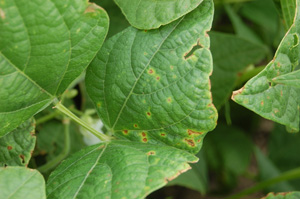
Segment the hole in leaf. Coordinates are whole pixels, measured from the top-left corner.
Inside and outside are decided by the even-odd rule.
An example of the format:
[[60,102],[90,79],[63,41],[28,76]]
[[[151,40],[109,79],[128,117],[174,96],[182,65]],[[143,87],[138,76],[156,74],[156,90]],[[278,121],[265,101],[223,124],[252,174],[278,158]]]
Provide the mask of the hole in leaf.
[[299,45],[299,39],[298,34],[294,33],[293,35],[294,41],[293,47],[295,47]]
[[22,154],[18,156],[21,158],[22,165],[23,164],[25,163],[25,156]]
[[204,48],[199,44],[201,43],[197,42],[197,45],[194,45],[191,50],[184,55],[184,58],[185,60],[194,55],[194,52],[199,49]]

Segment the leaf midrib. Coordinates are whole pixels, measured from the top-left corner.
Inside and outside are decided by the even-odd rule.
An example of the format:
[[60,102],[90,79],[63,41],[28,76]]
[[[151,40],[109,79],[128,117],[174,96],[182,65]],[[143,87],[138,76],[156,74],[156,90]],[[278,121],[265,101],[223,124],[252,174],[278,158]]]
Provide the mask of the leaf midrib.
[[153,54],[146,65],[143,70],[138,77],[132,87],[122,106],[114,123],[112,127],[112,131],[114,129],[122,113],[122,112],[126,105],[134,90],[137,84],[137,83],[148,67],[152,61],[154,57],[159,51],[161,47],[167,39],[176,28],[181,22],[184,18],[183,16],[178,22],[165,37],[161,42],[157,49]]

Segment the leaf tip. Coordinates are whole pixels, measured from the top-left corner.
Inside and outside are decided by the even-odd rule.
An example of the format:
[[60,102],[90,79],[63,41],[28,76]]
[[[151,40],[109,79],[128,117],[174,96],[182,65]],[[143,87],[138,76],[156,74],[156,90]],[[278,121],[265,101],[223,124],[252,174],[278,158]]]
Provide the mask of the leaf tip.
[[234,93],[232,94],[231,98],[233,101],[237,101],[235,99],[236,95],[238,95],[242,93],[244,89],[244,87],[243,87],[240,89],[232,92]]

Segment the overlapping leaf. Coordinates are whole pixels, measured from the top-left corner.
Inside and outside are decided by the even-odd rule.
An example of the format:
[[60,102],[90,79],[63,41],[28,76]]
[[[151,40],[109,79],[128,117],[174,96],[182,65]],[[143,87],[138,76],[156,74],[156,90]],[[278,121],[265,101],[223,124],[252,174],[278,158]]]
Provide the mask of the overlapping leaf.
[[131,25],[137,28],[142,29],[153,29],[169,23],[175,20],[188,13],[197,7],[203,0],[177,0],[159,1],[137,0],[114,0],[120,8],[127,19]]
[[209,77],[212,71],[212,58],[209,49],[209,38],[206,32],[210,29],[213,15],[213,4],[211,0],[205,0],[197,9],[184,17],[172,23],[157,30],[143,31],[130,27],[106,41],[96,57],[89,67],[86,76],[87,92],[95,104],[100,117],[109,130],[119,137],[146,143],[163,143],[196,153],[201,148],[202,140],[206,133],[214,128],[216,124],[217,113],[212,103],[210,88]]
[[263,45],[258,44],[244,39],[240,37],[235,35],[222,33],[218,32],[210,32],[211,40],[211,50],[213,57],[214,68],[213,73],[211,77],[212,88],[213,100],[214,105],[218,108],[222,106],[227,98],[229,98],[231,93],[234,88],[239,73],[250,64],[255,63],[263,58],[266,54],[266,50]]
[[43,176],[37,171],[32,169],[28,169],[24,167],[7,167],[5,168],[0,168],[0,192],[1,190],[0,198],[3,199],[21,199],[19,198],[26,199],[46,199],[45,186],[45,182]]
[[300,1],[297,0],[297,5],[296,16],[293,25],[283,39],[279,47],[278,48],[274,58],[266,67],[263,71],[253,78],[241,89],[235,92],[232,97],[234,101],[246,107],[260,115],[266,118],[285,125],[293,130],[299,131],[299,103],[300,105],[299,97],[300,89],[296,87],[285,84],[277,84],[273,81],[280,77],[294,71],[297,67],[299,62],[300,56],[299,36],[300,32],[300,11],[299,13],[300,5],[299,7]]
[[36,137],[34,136],[35,130],[35,123],[33,119],[30,119],[8,134],[0,138],[0,166],[23,166],[27,165],[30,159],[35,146]]
[[107,32],[108,26],[108,17],[105,11],[94,4],[89,4],[84,0],[71,0],[67,1],[53,0],[33,0],[29,1],[23,0],[0,0],[0,127],[0,136],[4,135],[15,128],[48,105],[67,88],[70,83],[80,75],[93,58],[101,46]]
[[197,158],[189,153],[172,147],[124,141],[112,141],[112,142],[95,145],[89,147],[75,154],[65,161],[51,174],[47,183],[47,199],[54,199],[85,198],[136,199],[144,198],[152,191],[161,187],[181,173],[191,167],[186,163],[197,161]]

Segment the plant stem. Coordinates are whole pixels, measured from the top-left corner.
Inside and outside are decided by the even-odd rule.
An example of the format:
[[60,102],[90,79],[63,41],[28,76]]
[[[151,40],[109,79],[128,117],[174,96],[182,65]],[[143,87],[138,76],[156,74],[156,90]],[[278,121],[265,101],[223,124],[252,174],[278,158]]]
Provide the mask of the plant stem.
[[69,154],[70,150],[70,132],[69,128],[70,124],[70,120],[69,118],[65,118],[63,119],[64,129],[64,148],[62,152],[52,160],[48,162],[44,165],[38,168],[37,168],[40,172],[44,173],[55,167]]
[[255,185],[238,193],[228,197],[225,199],[236,199],[241,198],[250,194],[258,191],[277,183],[284,181],[300,178],[300,167],[283,173],[281,175],[271,179],[267,180],[266,180]]
[[69,117],[78,124],[80,125],[89,131],[97,137],[102,141],[110,141],[111,139],[112,138],[108,136],[99,132],[93,128],[88,124],[84,121],[79,118],[67,108],[64,106],[59,102],[55,104],[55,108],[56,108],[63,113]]
[[230,126],[232,124],[230,112],[230,106],[229,101],[226,101],[225,104],[225,117],[227,125]]
[[40,118],[36,120],[36,125],[38,125],[42,123],[46,122],[54,118],[58,115],[59,115],[59,112],[57,111],[53,111],[55,112],[51,112],[51,113]]

